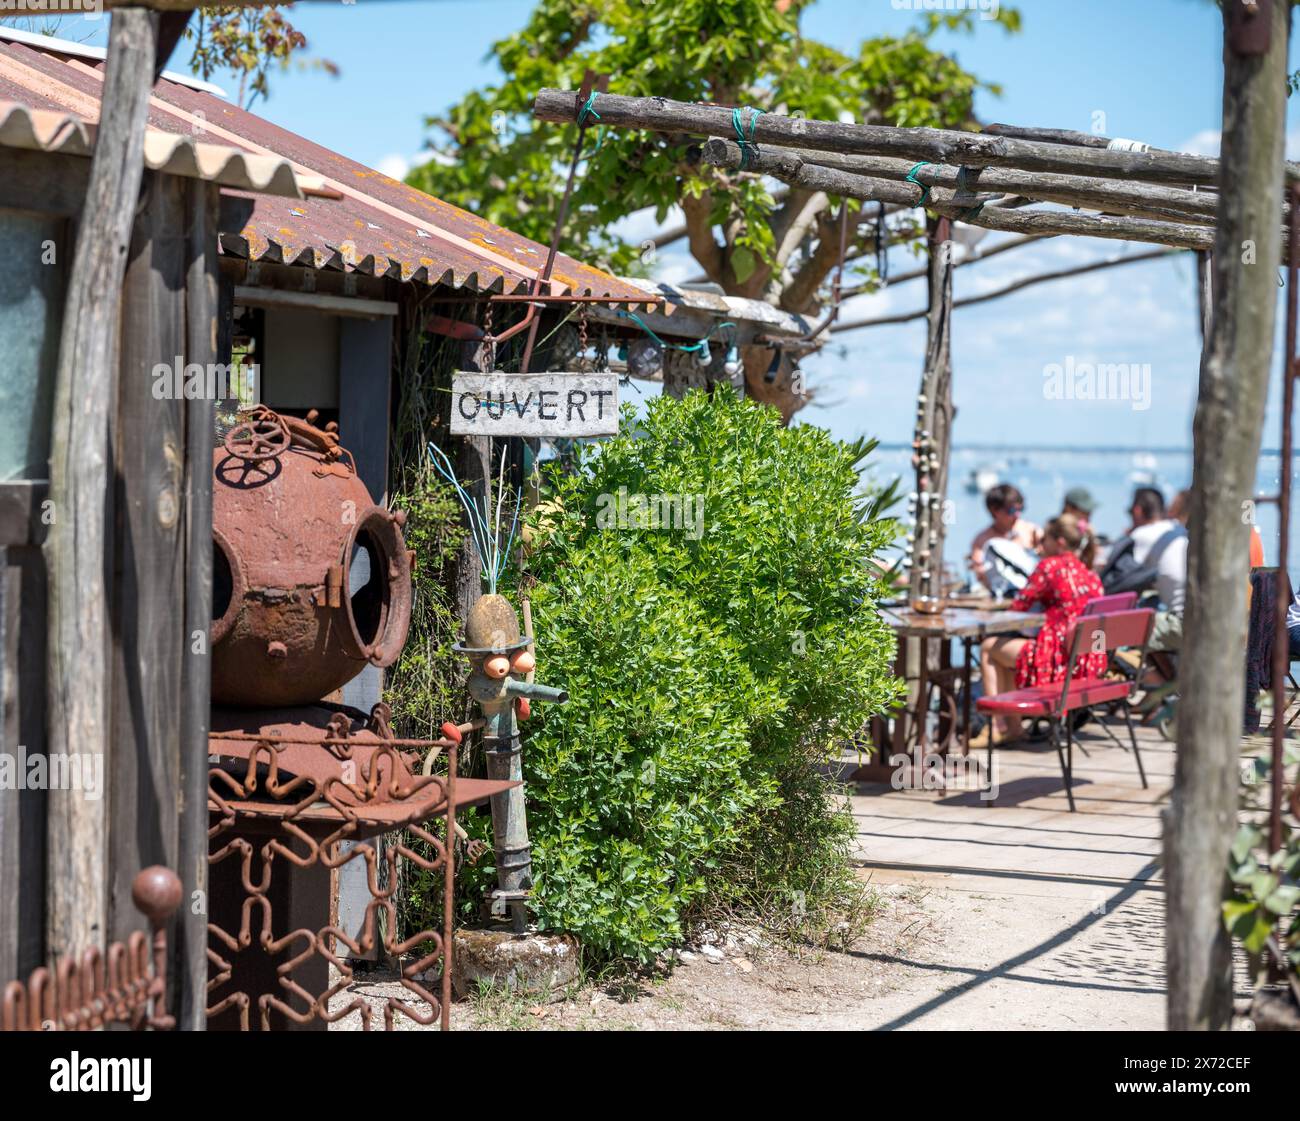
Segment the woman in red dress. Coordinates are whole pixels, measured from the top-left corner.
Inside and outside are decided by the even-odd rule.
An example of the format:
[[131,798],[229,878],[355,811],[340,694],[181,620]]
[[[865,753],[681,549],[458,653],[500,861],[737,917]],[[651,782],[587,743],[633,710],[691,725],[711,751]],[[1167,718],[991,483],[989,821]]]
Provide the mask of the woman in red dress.
[[[1045,612],[1043,625],[1034,639],[1015,636],[991,637],[981,647],[981,670],[986,695],[1063,682],[1070,652],[1066,645],[1067,634],[1088,601],[1103,594],[1102,583],[1091,567],[1096,548],[1090,532],[1071,514],[1062,514],[1047,525],[1040,551],[1042,558],[1022,592],[1011,603],[1012,610],[1025,611],[1040,608]],[[972,746],[987,746],[990,735],[996,745],[1021,738],[1024,730],[1019,717],[995,718]],[[1107,655],[1091,652],[1078,661],[1072,681],[1100,677],[1106,672]]]

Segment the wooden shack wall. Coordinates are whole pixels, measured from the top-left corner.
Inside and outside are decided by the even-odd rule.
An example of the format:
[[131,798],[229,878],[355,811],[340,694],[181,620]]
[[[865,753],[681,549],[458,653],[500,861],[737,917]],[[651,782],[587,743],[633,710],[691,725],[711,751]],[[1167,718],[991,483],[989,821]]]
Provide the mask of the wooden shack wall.
[[[163,864],[180,874],[186,896],[172,928],[175,955],[171,991],[190,1012],[188,1026],[202,1026],[206,918],[197,902],[206,888],[206,798],[194,796],[198,780],[206,784],[208,668],[206,635],[191,633],[210,618],[210,502],[212,403],[154,396],[154,368],[158,363],[213,362],[216,342],[216,187],[202,182],[146,173],[121,294],[118,395],[110,425],[112,476],[104,480],[109,532],[104,548],[112,627],[109,754],[104,767],[109,892],[108,939],[121,939],[147,926],[130,898],[135,873],[151,864]],[[41,547],[44,480],[0,484],[0,747],[9,754],[45,751],[47,566]],[[46,961],[44,887],[59,870],[46,868],[45,791],[0,791],[0,983],[23,978]],[[58,215],[75,231],[90,162],[72,157],[4,150],[0,206]],[[203,697],[201,722],[193,699]],[[191,794],[184,800],[182,782],[188,778]]]

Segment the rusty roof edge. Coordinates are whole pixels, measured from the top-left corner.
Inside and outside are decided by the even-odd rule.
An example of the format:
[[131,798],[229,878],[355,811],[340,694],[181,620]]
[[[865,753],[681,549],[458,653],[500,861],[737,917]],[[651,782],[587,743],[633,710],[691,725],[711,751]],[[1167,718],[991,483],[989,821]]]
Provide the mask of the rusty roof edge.
[[[621,277],[622,282],[650,294],[664,297],[666,303],[662,311],[638,314],[655,332],[693,339],[703,338],[725,320],[739,325],[738,341],[743,343],[762,333],[797,337],[809,335],[813,324],[803,316],[788,312],[764,301],[727,295],[714,291],[680,287],[643,278]],[[619,310],[596,305],[590,312],[592,319],[609,323],[626,322],[626,318]]]

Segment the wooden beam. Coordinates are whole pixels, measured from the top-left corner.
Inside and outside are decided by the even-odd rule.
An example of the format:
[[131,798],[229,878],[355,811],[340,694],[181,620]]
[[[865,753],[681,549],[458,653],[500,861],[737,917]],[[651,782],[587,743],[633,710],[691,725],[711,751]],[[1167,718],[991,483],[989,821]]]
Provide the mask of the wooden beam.
[[1108,148],[1112,138],[1076,130],[1019,126],[997,123],[991,123],[981,127],[981,131],[986,134],[1002,136],[1025,140],[1097,148]]
[[[1161,185],[1101,179],[1086,176],[1030,172],[992,167],[970,172],[966,185],[972,190],[1015,194],[1036,200],[1119,213],[1213,224],[1217,205],[1214,192],[1188,190]],[[959,190],[962,184],[960,167],[926,164],[918,167],[914,162],[887,157],[851,156],[789,148],[781,150],[805,162],[865,175],[902,180],[915,168],[915,180],[926,186]]]
[[[1248,17],[1244,5],[1224,5],[1223,153],[1219,216],[1213,255],[1213,309],[1209,341],[1203,351],[1195,421],[1184,638],[1179,663],[1178,739],[1172,797],[1165,815],[1163,860],[1166,882],[1167,1027],[1172,1031],[1229,1029],[1233,1008],[1232,951],[1220,909],[1228,887],[1228,854],[1237,826],[1246,647],[1249,526],[1243,516],[1244,503],[1253,495],[1275,341],[1276,265],[1282,254],[1281,226],[1273,219],[1280,211],[1283,190],[1290,4],[1260,1],[1259,16]],[[1265,52],[1237,53],[1237,20],[1264,19]]]
[[[52,423],[50,491],[55,518],[45,548],[49,572],[48,753],[103,759],[106,753],[110,631],[105,571],[108,535],[105,515],[109,478],[108,417],[117,395],[118,365],[114,347],[123,275],[143,169],[143,144],[155,54],[157,17],[138,9],[114,13],[110,26],[100,127],[66,296]],[[78,790],[50,790],[47,827],[49,878],[47,901],[47,950],[52,958],[102,944],[106,928],[107,889],[105,799],[89,800]]]
[[[1178,250],[1151,250],[1135,254],[1115,257],[1085,265],[1038,274],[1015,281],[990,292],[955,300],[952,306],[958,308],[981,304],[1039,284],[1062,279],[1067,279],[1123,265],[1161,259],[1177,254]],[[869,327],[904,323],[925,317],[929,314],[927,308],[889,316],[858,320],[837,324],[831,327],[831,332],[835,333]]]
[[[1021,210],[986,205],[992,197],[934,187],[925,203],[927,209],[973,226],[1020,234],[1071,234],[1114,240],[1133,240],[1191,249],[1208,249],[1213,243],[1213,231],[1205,227],[1154,219],[1079,214],[1068,212]],[[920,205],[921,188],[912,183],[866,176],[808,163],[779,149],[771,149],[748,155],[748,166],[794,185],[868,201],[899,202]],[[704,145],[701,155],[705,162],[728,167],[739,167],[740,147],[732,141],[713,140]]]
[[[1218,161],[1208,157],[1162,152],[1122,152],[949,130],[838,123],[766,113],[754,116],[742,109],[740,114],[745,133],[757,146],[788,146],[970,166],[994,166],[1181,184],[1215,182]],[[732,108],[674,101],[666,98],[600,94],[595,105],[603,127],[629,128],[736,139]],[[541,121],[575,122],[581,107],[575,90],[542,89],[534,102],[534,116]]]
[[238,285],[234,290],[235,303],[246,306],[307,309],[335,315],[370,319],[397,316],[398,304],[392,301],[333,295],[319,292],[296,291],[257,286]]

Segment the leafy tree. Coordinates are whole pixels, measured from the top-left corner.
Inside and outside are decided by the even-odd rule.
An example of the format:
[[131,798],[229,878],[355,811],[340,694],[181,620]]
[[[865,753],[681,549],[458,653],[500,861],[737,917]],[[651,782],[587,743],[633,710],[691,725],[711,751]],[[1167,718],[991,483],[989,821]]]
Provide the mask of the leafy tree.
[[[443,115],[429,118],[436,158],[411,172],[411,184],[542,242],[548,241],[574,138],[573,130],[533,122],[530,108],[542,87],[577,88],[587,68],[611,76],[610,92],[735,105],[829,120],[846,115],[867,123],[958,128],[971,124],[975,91],[999,88],[979,80],[934,46],[936,32],[975,29],[977,13],[926,14],[906,33],[868,39],[852,54],[802,36],[798,18],[813,0],[540,0],[524,29],[496,43],[491,52],[505,74],[502,83],[472,92]],[[816,313],[825,301],[827,283],[839,256],[837,201],[804,189],[776,190],[758,174],[688,164],[686,138],[612,129],[588,151],[562,247],[621,272],[637,268],[640,248],[610,233],[610,224],[638,209],[653,208],[662,222],[675,204],[685,213],[684,237],[703,274],[733,295],[765,299],[791,312]],[[875,236],[874,214],[852,204],[849,255],[862,255]],[[761,376],[769,358],[760,350],[745,357],[751,394],[771,400]],[[1003,8],[995,19],[1007,31],[1019,29],[1019,14]],[[788,416],[794,409],[788,384],[777,403]]]
[[205,80],[223,72],[232,73],[239,81],[236,104],[247,110],[259,96],[267,97],[271,70],[275,66],[285,69],[293,59],[308,67],[322,69],[337,76],[338,67],[329,60],[302,57],[308,46],[307,37],[290,23],[282,10],[293,4],[270,4],[260,8],[246,9],[224,7],[200,8],[185,30],[185,38],[194,44],[189,63],[192,72]]

